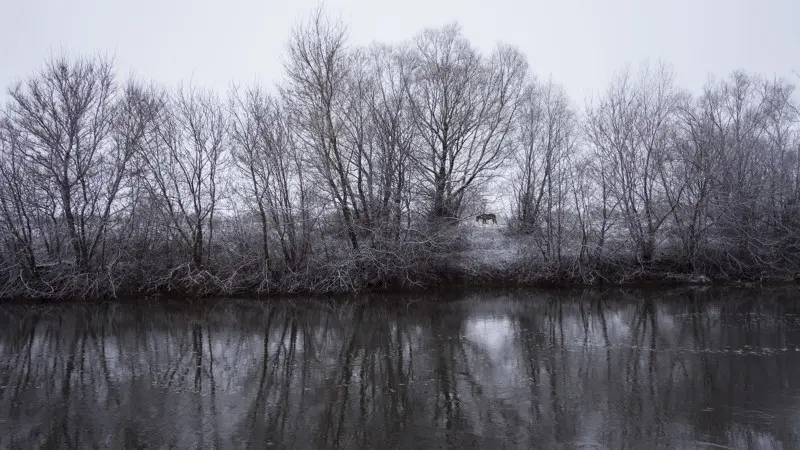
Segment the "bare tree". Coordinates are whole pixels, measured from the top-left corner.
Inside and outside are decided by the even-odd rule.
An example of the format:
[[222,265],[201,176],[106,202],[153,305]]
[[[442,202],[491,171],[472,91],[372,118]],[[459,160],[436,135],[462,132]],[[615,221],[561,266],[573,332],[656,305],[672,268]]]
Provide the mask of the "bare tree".
[[264,267],[267,272],[271,272],[267,189],[270,178],[270,172],[267,168],[270,155],[267,150],[275,138],[271,132],[274,126],[272,122],[277,120],[274,102],[259,89],[249,89],[242,94],[236,89],[231,94],[231,123],[230,132],[233,144],[231,150],[234,163],[247,179],[245,200],[254,203],[261,229],[261,244]]
[[682,114],[682,131],[676,147],[677,152],[676,159],[678,167],[675,174],[685,183],[684,195],[679,204],[673,211],[676,232],[681,243],[683,256],[694,271],[697,264],[700,253],[707,241],[708,232],[717,221],[712,205],[720,179],[723,160],[722,133],[724,132],[719,121],[719,110],[721,97],[707,86],[701,97],[692,105],[685,105]]
[[798,185],[800,158],[800,132],[797,127],[800,122],[800,113],[792,102],[796,87],[784,80],[778,80],[768,81],[763,84],[762,90],[766,103],[765,138],[770,157],[765,159],[763,173],[765,184],[762,194],[768,196],[762,210],[767,221],[768,228],[772,230],[774,246],[773,252],[778,259],[776,264],[795,266],[800,262],[800,228],[798,204],[800,200]]
[[245,201],[254,206],[261,227],[262,251],[265,267],[268,272],[272,272],[276,255],[270,256],[270,235],[276,235],[278,248],[285,264],[292,270],[297,270],[310,251],[310,237],[312,221],[307,203],[307,187],[301,159],[294,141],[291,120],[281,102],[257,87],[242,93],[234,92],[232,100],[232,114],[231,135],[233,142],[232,152],[235,164],[247,180]]
[[[146,156],[146,150],[155,145],[153,131],[158,126],[157,121],[160,110],[160,102],[153,88],[131,80],[122,89],[117,99],[110,137],[111,144],[102,167],[105,172],[104,185],[108,197],[113,200],[106,203],[102,212],[100,224],[100,232],[92,246],[100,249],[102,260],[109,262],[109,271],[113,271],[113,266],[123,259],[122,250],[128,243],[128,236],[126,232],[135,213],[136,202],[141,188],[142,159]],[[113,239],[112,245],[107,244]]]
[[39,231],[36,221],[39,211],[37,197],[42,196],[42,190],[32,169],[26,162],[20,148],[19,133],[13,127],[9,120],[4,120],[0,126],[0,215],[2,226],[4,250],[3,257],[5,266],[17,266],[17,263],[30,274],[36,273],[37,259],[35,252],[35,238]]
[[156,130],[157,144],[149,148],[145,160],[147,166],[148,188],[158,203],[166,225],[187,248],[194,268],[202,268],[207,261],[212,247],[214,216],[222,195],[221,176],[227,157],[227,126],[222,106],[214,94],[190,88],[181,88],[173,95],[165,98]]
[[757,175],[760,157],[765,155],[762,138],[764,131],[765,111],[766,105],[758,90],[758,81],[740,71],[732,74],[729,80],[720,86],[721,101],[717,112],[718,122],[717,128],[721,130],[719,143],[724,161],[719,184],[722,207],[719,226],[722,236],[738,256],[755,254],[756,243],[753,239],[759,221],[757,209],[760,184]]
[[786,263],[780,254],[789,241],[785,241],[786,231],[782,220],[793,215],[791,203],[796,194],[792,187],[796,178],[797,139],[796,134],[797,113],[791,102],[792,86],[780,80],[768,81],[737,70],[725,81],[708,87],[704,98],[712,98],[701,123],[708,129],[713,130],[712,139],[706,144],[718,159],[712,182],[713,194],[712,211],[718,250],[722,250],[731,264],[727,270],[749,271],[753,268],[775,268]]
[[[12,89],[9,119],[19,134],[18,144],[24,159],[41,176],[40,181],[52,191],[56,206],[56,220],[66,227],[75,264],[80,271],[89,270],[102,248],[110,220],[118,208],[116,201],[124,179],[129,175],[128,166],[133,156],[140,148],[144,123],[149,120],[141,105],[138,88],[132,85],[125,88],[119,96],[111,62],[100,59],[84,59],[73,62],[62,58],[49,61],[44,71]],[[103,266],[102,256],[96,263]]]
[[289,45],[289,54],[285,66],[289,82],[285,90],[290,111],[296,122],[294,129],[298,136],[298,144],[304,146],[313,157],[309,158],[309,166],[313,167],[341,214],[352,249],[359,249],[359,240],[356,232],[354,206],[356,201],[351,183],[352,163],[357,150],[345,144],[345,117],[348,112],[349,96],[349,80],[352,58],[346,46],[346,28],[341,22],[331,21],[320,8],[305,22],[293,29]]
[[431,217],[438,219],[452,219],[459,217],[463,196],[468,188],[489,178],[507,157],[511,144],[510,134],[528,64],[518,50],[502,45],[488,58],[482,57],[461,34],[459,26],[451,25],[440,29],[427,29],[415,38],[407,92],[420,142],[418,151],[413,153],[413,159],[428,190]]
[[404,217],[410,221],[410,213],[407,206],[409,201],[410,157],[414,140],[414,128],[405,92],[407,83],[406,68],[409,62],[408,53],[404,48],[384,46],[374,46],[367,51],[367,66],[369,81],[369,88],[364,94],[363,100],[366,105],[370,124],[369,155],[366,165],[369,169],[368,189],[372,210],[372,221],[381,229],[380,240],[384,242],[390,239],[399,240]]
[[665,164],[672,157],[674,130],[682,96],[673,85],[671,72],[664,66],[658,66],[654,70],[645,66],[636,80],[625,70],[613,83],[606,95],[587,111],[587,133],[591,144],[610,171],[610,182],[614,192],[621,204],[629,234],[636,248],[637,257],[644,263],[652,262],[655,253],[660,230],[683,194],[680,188],[668,195],[664,176]]
[[542,85],[531,84],[526,89],[517,119],[515,134],[516,147],[513,157],[516,173],[512,184],[515,196],[515,206],[517,225],[522,233],[533,234],[543,258],[555,261],[561,260],[566,223],[571,209],[571,192],[569,184],[572,173],[578,121],[562,88],[550,81]]
[[349,190],[348,197],[352,200],[354,217],[359,228],[369,232],[373,230],[373,215],[378,214],[375,197],[375,154],[372,139],[374,132],[370,114],[369,99],[374,89],[374,81],[371,77],[368,66],[369,62],[366,51],[359,49],[351,53],[350,69],[344,83],[344,91],[348,93],[343,104],[341,143],[343,147],[348,149],[348,178],[352,181],[346,184]]

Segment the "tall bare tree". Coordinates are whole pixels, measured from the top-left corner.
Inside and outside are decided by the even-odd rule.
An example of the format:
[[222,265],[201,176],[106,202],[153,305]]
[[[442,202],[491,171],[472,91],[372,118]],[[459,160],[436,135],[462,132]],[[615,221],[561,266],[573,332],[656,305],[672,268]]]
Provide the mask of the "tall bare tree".
[[145,160],[147,168],[148,186],[153,199],[157,199],[165,224],[184,245],[189,252],[191,263],[197,268],[202,268],[208,260],[213,241],[214,216],[223,193],[222,188],[222,173],[227,160],[227,125],[223,109],[216,95],[193,88],[181,88],[173,95],[165,97],[156,131],[157,136],[156,145],[149,148]]
[[360,248],[356,227],[354,188],[351,183],[351,175],[355,169],[353,162],[359,151],[345,143],[345,120],[350,100],[349,93],[352,58],[346,44],[346,28],[342,23],[328,18],[322,9],[318,10],[293,30],[289,45],[289,54],[285,65],[288,81],[285,91],[290,112],[295,119],[294,129],[298,136],[298,143],[308,149],[308,167],[313,167],[341,214],[352,249]]
[[682,194],[681,187],[668,196],[664,174],[674,148],[674,132],[683,95],[674,87],[672,73],[666,66],[660,65],[654,68],[644,65],[636,79],[626,70],[614,81],[606,94],[587,111],[587,131],[590,142],[611,171],[609,180],[621,205],[629,234],[635,246],[638,258],[645,263],[651,262],[655,254],[660,231]]
[[[64,58],[50,60],[44,71],[11,89],[10,121],[19,134],[18,144],[25,161],[43,177],[40,181],[53,190],[57,208],[57,221],[64,224],[67,231],[74,261],[79,270],[87,271],[101,248],[112,216],[118,209],[116,201],[124,179],[129,175],[128,166],[134,154],[140,150],[144,123],[149,120],[137,87],[131,84],[120,92],[117,88],[111,62],[103,59],[82,59],[71,62]],[[95,263],[103,264],[102,259]]]
[[526,89],[517,118],[513,159],[516,172],[512,184],[515,196],[516,218],[520,231],[534,236],[543,257],[547,260],[560,260],[568,212],[572,203],[569,183],[573,166],[578,123],[576,116],[563,89],[550,81],[541,85],[531,83]]
[[232,143],[231,151],[234,163],[247,179],[244,198],[248,203],[254,204],[261,229],[261,247],[264,267],[268,273],[271,269],[269,234],[268,186],[271,177],[267,165],[271,156],[267,148],[273,144],[274,138],[271,133],[275,121],[279,120],[275,115],[274,101],[263,93],[261,89],[249,89],[244,92],[233,90],[231,97],[231,121],[230,132]]
[[254,207],[261,228],[262,252],[265,268],[272,272],[276,255],[270,256],[270,236],[277,236],[277,244],[284,261],[289,268],[296,270],[310,250],[309,234],[312,222],[307,205],[307,192],[302,162],[293,138],[291,119],[279,100],[267,94],[261,88],[251,88],[242,93],[237,91],[233,93],[231,115],[232,154],[237,168],[245,175],[247,195],[243,198]]
[[373,48],[371,52],[371,68],[374,86],[369,102],[374,129],[374,139],[379,155],[379,196],[381,216],[388,223],[394,223],[395,230],[399,231],[405,210],[406,218],[410,219],[408,208],[411,171],[411,154],[415,137],[415,129],[412,116],[406,96],[408,77],[407,67],[410,62],[409,51],[404,47],[393,47],[382,46]]
[[413,158],[427,189],[431,217],[438,219],[459,217],[463,196],[468,188],[491,177],[508,155],[511,144],[510,135],[527,69],[527,63],[521,53],[512,47],[500,46],[488,59],[479,54],[462,35],[458,26],[452,25],[439,29],[427,29],[414,39],[407,94],[420,142]]

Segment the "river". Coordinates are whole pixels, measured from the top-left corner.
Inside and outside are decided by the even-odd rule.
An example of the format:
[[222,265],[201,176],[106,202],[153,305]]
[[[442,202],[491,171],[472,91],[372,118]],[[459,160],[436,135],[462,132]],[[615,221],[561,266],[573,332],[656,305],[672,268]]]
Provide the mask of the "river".
[[356,449],[499,448],[800,448],[800,290],[794,286],[753,288],[694,287],[657,289],[471,291],[430,294],[361,297],[351,301],[289,299],[269,301],[219,300],[193,306],[174,301],[132,301],[114,304],[0,305],[0,448],[352,448]]

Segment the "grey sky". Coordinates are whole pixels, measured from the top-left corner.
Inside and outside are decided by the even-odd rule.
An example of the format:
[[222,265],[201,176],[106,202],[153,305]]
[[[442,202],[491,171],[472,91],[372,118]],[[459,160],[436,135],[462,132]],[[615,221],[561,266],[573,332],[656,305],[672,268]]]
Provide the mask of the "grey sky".
[[[359,45],[374,41],[395,42],[411,37],[424,27],[457,21],[474,44],[487,52],[498,40],[514,44],[527,55],[532,71],[540,77],[553,76],[579,105],[587,95],[605,87],[610,79],[626,62],[637,63],[645,59],[662,60],[673,65],[679,84],[697,91],[711,73],[724,76],[738,67],[772,76],[796,77],[791,71],[800,71],[800,1],[794,0],[548,0],[458,0],[407,0],[390,2],[371,0],[326,0],[326,9],[349,23],[351,43]],[[10,83],[40,68],[46,56],[66,50],[70,55],[98,52],[115,55],[120,74],[133,72],[145,78],[168,84],[191,80],[198,84],[225,90],[230,82],[277,81],[281,75],[281,61],[289,31],[296,21],[320,3],[316,0],[125,0],[0,0],[0,85],[4,90]]]

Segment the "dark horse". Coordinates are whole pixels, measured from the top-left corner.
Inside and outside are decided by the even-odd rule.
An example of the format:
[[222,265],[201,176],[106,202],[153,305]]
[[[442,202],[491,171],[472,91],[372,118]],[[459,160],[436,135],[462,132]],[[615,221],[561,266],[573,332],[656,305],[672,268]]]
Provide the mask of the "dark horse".
[[476,217],[476,222],[481,221],[485,224],[489,221],[491,221],[495,224],[497,224],[496,215],[492,213],[485,213],[477,216]]

